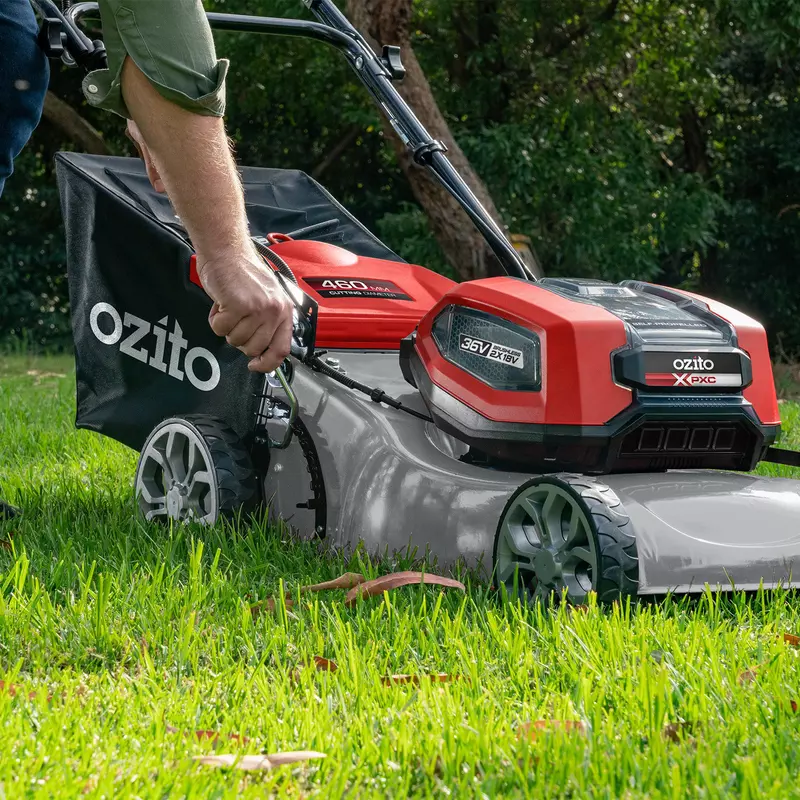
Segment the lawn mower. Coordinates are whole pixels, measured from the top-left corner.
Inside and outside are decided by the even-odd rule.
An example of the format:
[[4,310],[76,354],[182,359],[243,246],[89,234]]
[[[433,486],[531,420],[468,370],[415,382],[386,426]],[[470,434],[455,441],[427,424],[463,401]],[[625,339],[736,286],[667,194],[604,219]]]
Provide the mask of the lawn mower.
[[[208,14],[213,28],[312,38],[342,52],[412,154],[462,205],[508,275],[460,283],[403,260],[371,234],[312,178],[292,170],[241,168],[254,241],[297,305],[292,357],[271,376],[249,374],[245,357],[211,332],[206,321],[211,302],[201,288],[189,239],[166,199],[152,190],[138,160],[59,153],[57,169],[67,233],[68,266],[78,390],[78,425],[115,438],[141,451],[134,482],[138,506],[146,520],[192,520],[207,523],[264,505],[298,534],[378,553],[416,547],[446,565],[460,561],[484,567],[496,583],[532,600],[558,597],[580,604],[594,591],[602,603],[636,596],[794,585],[793,567],[800,557],[800,481],[747,475],[763,460],[798,466],[798,454],[774,448],[781,424],[766,335],[761,324],[724,304],[683,291],[634,280],[534,279],[519,254],[449,162],[443,145],[431,138],[393,85],[403,77],[401,54],[393,46],[377,54],[330,0],[304,0],[317,21]],[[46,0],[35,0],[45,12],[45,40],[52,54],[90,68],[103,61],[102,45],[82,33],[81,23],[97,11],[95,3],[79,3],[63,13]]]

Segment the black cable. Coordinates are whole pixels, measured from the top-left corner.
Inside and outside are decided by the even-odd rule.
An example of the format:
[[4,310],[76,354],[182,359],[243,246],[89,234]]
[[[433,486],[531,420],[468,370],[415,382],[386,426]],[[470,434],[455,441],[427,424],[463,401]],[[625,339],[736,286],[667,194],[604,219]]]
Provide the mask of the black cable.
[[384,404],[427,422],[433,422],[433,418],[405,406],[399,401],[386,394],[383,390],[369,387],[345,375],[326,364],[319,357],[315,357],[310,361],[312,368],[320,372],[350,389],[355,390],[367,395],[375,402]]
[[279,272],[286,278],[298,286],[298,281],[288,264],[276,253],[268,246],[264,244],[257,238],[253,236],[253,241],[260,255],[266,260]]
[[[383,390],[370,387],[344,375],[337,370],[324,363],[320,358],[315,356],[309,362],[312,368],[322,373],[350,389],[355,390],[367,395],[376,403],[382,403],[396,409],[428,422],[433,422],[432,418],[405,406],[399,401],[386,394]],[[259,253],[283,275],[297,285],[297,280],[288,264],[276,253],[269,247],[254,237],[253,241]]]

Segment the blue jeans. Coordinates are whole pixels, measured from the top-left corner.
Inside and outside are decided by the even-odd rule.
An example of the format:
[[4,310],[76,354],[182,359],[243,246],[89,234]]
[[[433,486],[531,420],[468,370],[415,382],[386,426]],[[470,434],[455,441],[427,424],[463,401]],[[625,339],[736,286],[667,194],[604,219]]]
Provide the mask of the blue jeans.
[[45,95],[49,80],[49,67],[46,57],[37,42],[37,23],[29,0],[0,0],[0,197],[3,192],[5,182],[13,170],[13,161],[25,145],[40,119]]

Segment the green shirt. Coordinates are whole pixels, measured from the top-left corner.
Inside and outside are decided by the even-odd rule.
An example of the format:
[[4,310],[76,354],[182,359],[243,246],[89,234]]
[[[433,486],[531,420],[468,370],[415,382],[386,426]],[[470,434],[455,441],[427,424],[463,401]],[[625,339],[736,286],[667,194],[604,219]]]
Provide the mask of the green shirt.
[[229,61],[217,59],[213,40],[201,0],[99,0],[105,43],[108,55],[108,69],[91,72],[83,80],[83,90],[90,104],[130,118],[121,93],[121,71],[126,56],[131,58],[159,92],[167,99],[185,109],[201,115],[223,116],[225,108],[225,82]]

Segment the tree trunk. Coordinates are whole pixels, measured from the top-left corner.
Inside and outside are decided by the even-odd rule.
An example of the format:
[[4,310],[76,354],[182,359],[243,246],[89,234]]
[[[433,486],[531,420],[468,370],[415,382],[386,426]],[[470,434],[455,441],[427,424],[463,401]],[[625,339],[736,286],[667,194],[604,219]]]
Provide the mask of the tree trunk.
[[704,178],[710,177],[711,171],[707,153],[706,137],[702,127],[702,121],[695,107],[688,104],[680,114],[680,121],[684,146],[684,154],[686,159],[687,171],[697,173]]
[[50,91],[46,94],[43,112],[43,118],[55,126],[74,143],[88,153],[102,155],[110,155],[111,152],[99,132],[73,108]]
[[[680,122],[684,147],[685,170],[700,175],[705,182],[712,178],[712,170],[708,156],[706,135],[703,126],[703,122],[694,105],[687,105],[680,114]],[[717,295],[722,287],[722,279],[719,266],[719,250],[716,243],[708,247],[708,251],[700,256],[700,275],[701,291],[711,296]]]
[[[407,74],[398,91],[414,110],[433,138],[442,141],[447,147],[450,160],[491,216],[503,227],[498,211],[487,189],[454,139],[410,43],[410,26],[413,0],[348,0],[348,13],[353,23],[378,51],[383,44],[400,45]],[[459,276],[466,280],[504,274],[502,267],[488,245],[458,204],[427,171],[414,164],[412,157],[385,119],[384,130],[396,150],[402,170],[408,179],[415,197],[429,218],[435,236],[448,262]]]

